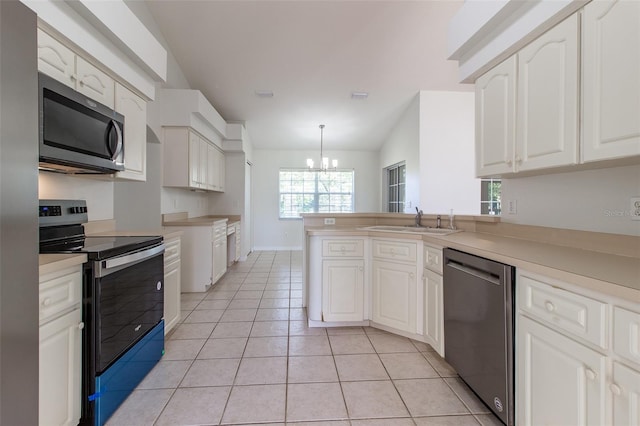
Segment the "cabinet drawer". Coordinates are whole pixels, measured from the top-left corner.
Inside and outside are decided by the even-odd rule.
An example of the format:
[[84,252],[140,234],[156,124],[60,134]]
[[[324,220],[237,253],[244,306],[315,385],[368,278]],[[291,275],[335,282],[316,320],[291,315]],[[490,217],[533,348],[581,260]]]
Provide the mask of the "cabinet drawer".
[[442,275],[443,274],[442,257],[442,249],[433,247],[432,246],[424,245],[424,262],[425,268],[429,269],[433,271]]
[[79,269],[50,279],[46,279],[40,282],[39,291],[39,319],[41,324],[63,312],[81,303],[82,287],[82,274]]
[[322,240],[322,251],[323,257],[362,257],[364,254],[364,240]]
[[517,285],[519,289],[519,308],[531,316],[552,324],[556,328],[568,332],[579,338],[595,344],[603,349],[607,349],[607,305],[599,301],[567,291],[533,279],[524,275],[519,275]]
[[628,360],[640,365],[640,313],[634,312],[618,307],[613,307],[613,348],[614,352]]
[[373,257],[384,259],[411,262],[416,262],[417,258],[417,243],[409,242],[378,240],[373,240],[372,244],[372,249]]
[[172,240],[165,242],[165,246],[164,261],[165,266],[174,261],[175,260],[180,258],[181,241],[178,237],[178,239]]

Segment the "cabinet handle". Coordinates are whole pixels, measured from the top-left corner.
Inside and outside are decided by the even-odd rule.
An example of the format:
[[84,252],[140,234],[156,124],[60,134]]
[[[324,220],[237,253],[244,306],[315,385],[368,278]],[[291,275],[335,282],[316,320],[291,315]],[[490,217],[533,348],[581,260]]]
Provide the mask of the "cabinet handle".
[[79,330],[83,330],[85,326],[84,322],[80,322],[77,327]]
[[359,267],[359,269],[358,267],[359,271],[363,272],[361,271],[363,271],[363,267]]
[[518,156],[517,155],[515,159],[516,163],[520,164],[524,161]]
[[46,306],[50,306],[51,304],[51,300],[50,298],[46,298],[42,301],[42,305],[46,307]]
[[610,389],[613,394],[617,396],[621,395],[622,394],[622,390],[620,386],[614,383],[611,383],[610,385]]
[[593,381],[594,380],[596,379],[597,375],[593,370],[587,367],[586,369],[585,367],[585,374],[588,379]]
[[340,250],[344,253],[346,249],[345,248],[344,246],[341,246]]
[[554,312],[555,310],[556,309],[554,304],[550,301],[546,301],[545,303],[545,307],[548,312]]
[[505,160],[505,161],[508,166],[512,166],[513,162],[511,159],[509,159]]

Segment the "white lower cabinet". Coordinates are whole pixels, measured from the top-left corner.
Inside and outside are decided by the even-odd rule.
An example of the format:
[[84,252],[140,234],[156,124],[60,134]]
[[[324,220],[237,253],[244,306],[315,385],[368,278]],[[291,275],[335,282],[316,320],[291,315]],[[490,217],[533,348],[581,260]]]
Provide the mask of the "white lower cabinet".
[[372,265],[372,299],[373,303],[372,312],[372,320],[377,323],[411,333],[415,333],[417,312],[416,306],[417,296],[416,265],[373,260]]
[[606,357],[524,316],[520,316],[517,349],[517,373],[520,385],[516,391],[517,401],[518,425],[605,425],[604,395],[606,362]]
[[424,308],[424,335],[426,343],[430,344],[440,356],[444,356],[444,335],[443,312],[443,276],[426,269],[424,272],[424,293],[425,297]]
[[40,319],[39,338],[39,425],[78,425],[81,413],[81,336],[84,325],[81,316],[82,275],[80,264],[76,267],[56,272],[40,277],[39,314]]
[[347,260],[322,260],[322,305],[323,321],[364,321],[364,260],[360,259],[349,259]]
[[227,220],[215,222],[213,228],[213,247],[212,254],[213,252],[212,265],[212,284],[214,284],[227,272]]
[[640,359],[638,352],[640,338],[640,314],[637,303],[613,297],[519,269],[516,278],[517,303],[516,340],[516,424],[525,426],[532,425],[606,425],[627,426],[640,424]]
[[629,368],[622,364],[614,362],[613,367],[612,381],[609,385],[609,389],[613,395],[612,403],[613,425],[640,425],[640,371]]
[[165,335],[171,331],[176,326],[180,319],[181,311],[181,282],[180,237],[168,240],[165,243],[164,268],[164,308],[165,330]]

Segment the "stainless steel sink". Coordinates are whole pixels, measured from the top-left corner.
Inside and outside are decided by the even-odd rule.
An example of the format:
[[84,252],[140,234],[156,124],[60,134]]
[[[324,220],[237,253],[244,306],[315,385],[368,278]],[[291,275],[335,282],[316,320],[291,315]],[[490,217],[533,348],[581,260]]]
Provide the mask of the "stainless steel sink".
[[422,227],[395,225],[397,226],[389,225],[381,225],[377,226],[372,226],[361,228],[359,229],[367,230],[389,232],[395,232],[412,233],[438,235],[448,235],[453,233],[462,232],[462,230],[455,229],[455,230],[443,228]]

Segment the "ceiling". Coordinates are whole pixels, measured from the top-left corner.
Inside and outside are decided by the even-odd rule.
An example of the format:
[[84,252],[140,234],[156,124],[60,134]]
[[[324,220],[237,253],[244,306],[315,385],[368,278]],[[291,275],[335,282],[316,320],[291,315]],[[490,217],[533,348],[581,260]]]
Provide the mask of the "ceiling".
[[[331,150],[378,150],[419,90],[470,91],[474,86],[458,84],[457,62],[446,60],[446,36],[448,23],[462,4],[462,0],[398,1],[207,1],[147,0],[146,4],[191,87],[200,90],[228,122],[244,122],[255,149],[318,149],[320,135],[319,124],[324,124],[324,148]],[[369,93],[367,100],[353,100],[350,94],[355,91]],[[259,98],[255,92],[268,89],[275,94],[272,98]]]

